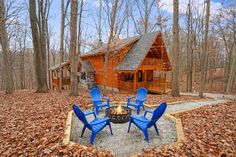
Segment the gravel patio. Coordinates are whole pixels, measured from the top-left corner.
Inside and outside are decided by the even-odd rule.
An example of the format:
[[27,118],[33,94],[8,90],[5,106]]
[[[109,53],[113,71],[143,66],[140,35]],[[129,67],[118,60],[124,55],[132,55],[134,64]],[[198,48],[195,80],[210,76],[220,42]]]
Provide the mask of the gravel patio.
[[[113,135],[110,134],[109,127],[104,128],[100,133],[98,133],[95,139],[94,147],[100,149],[107,150],[113,152],[117,156],[130,156],[135,154],[139,152],[144,149],[152,147],[158,147],[162,145],[169,144],[173,143],[177,141],[177,135],[175,123],[164,116],[163,116],[157,121],[157,125],[160,135],[159,137],[156,133],[154,127],[149,129],[149,134],[150,144],[145,141],[143,133],[135,126],[132,124],[130,133],[127,133],[128,127],[129,122],[122,124],[117,124],[111,123],[113,132]],[[84,135],[81,139],[80,137],[83,126],[83,124],[73,113],[72,120],[71,137],[71,141],[87,146],[91,146],[90,141],[91,131],[86,130]],[[183,103],[172,105],[168,105],[167,110],[166,108],[166,113],[169,113],[189,109],[213,104],[217,104],[226,102],[226,100],[210,100],[204,101]],[[104,110],[100,110],[99,117],[104,117],[105,115]],[[90,121],[94,118],[92,114],[91,116],[87,116],[88,121]],[[136,110],[132,109],[133,115],[136,114]],[[149,119],[151,116],[149,113],[148,115]],[[143,111],[139,114],[142,115]]]

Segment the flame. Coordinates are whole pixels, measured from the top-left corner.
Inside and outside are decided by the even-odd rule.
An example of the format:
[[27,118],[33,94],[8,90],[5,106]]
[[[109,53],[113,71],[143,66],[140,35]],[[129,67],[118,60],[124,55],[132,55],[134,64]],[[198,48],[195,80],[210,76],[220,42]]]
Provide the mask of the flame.
[[114,114],[127,114],[127,111],[123,109],[123,108],[120,104],[119,106],[115,108],[112,112]]
[[120,104],[116,109],[117,114],[122,114],[123,113],[123,109]]

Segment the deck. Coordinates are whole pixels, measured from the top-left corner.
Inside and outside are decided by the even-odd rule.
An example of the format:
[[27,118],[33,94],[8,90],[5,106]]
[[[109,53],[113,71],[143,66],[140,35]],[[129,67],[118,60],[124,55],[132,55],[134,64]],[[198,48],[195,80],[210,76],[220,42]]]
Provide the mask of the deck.
[[[147,88],[148,92],[156,93],[161,94],[163,94],[167,93],[171,91],[171,83],[166,81],[164,82],[165,81],[160,81],[154,80],[156,81],[146,82],[138,82],[136,83],[136,87],[137,89],[143,87]],[[120,84],[119,90],[122,91],[126,91],[133,92],[133,89],[134,83],[129,81],[125,82],[127,81],[121,81]]]

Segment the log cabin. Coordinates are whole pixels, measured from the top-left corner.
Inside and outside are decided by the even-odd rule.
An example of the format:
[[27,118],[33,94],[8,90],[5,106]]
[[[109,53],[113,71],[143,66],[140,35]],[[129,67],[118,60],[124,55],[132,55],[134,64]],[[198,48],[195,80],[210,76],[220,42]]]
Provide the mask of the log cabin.
[[[170,61],[164,43],[161,32],[151,32],[153,33],[148,33],[141,36],[137,36],[121,40],[117,39],[112,42],[108,55],[107,76],[107,86],[113,88],[120,90],[133,91],[141,87],[145,87],[151,92],[162,93],[166,93],[170,87],[170,82],[167,81],[166,77],[166,73],[171,70]],[[81,55],[80,59],[89,61],[92,65],[96,72],[95,75],[95,79],[98,85],[103,85],[104,69],[104,58],[106,50],[106,45],[104,45],[97,49],[93,50]]]
[[[119,91],[126,91],[135,92],[138,88],[143,87],[147,88],[149,92],[162,93],[167,93],[171,88],[171,82],[167,79],[171,71],[171,66],[169,58],[163,39],[161,32],[153,32],[149,33],[124,39],[116,39],[112,42],[108,51],[107,76],[107,87],[112,88]],[[88,62],[92,67],[95,73],[94,79],[98,86],[102,88],[103,84],[104,74],[104,63],[105,53],[107,50],[107,45],[105,44],[100,47],[83,54],[80,56],[80,60]]]

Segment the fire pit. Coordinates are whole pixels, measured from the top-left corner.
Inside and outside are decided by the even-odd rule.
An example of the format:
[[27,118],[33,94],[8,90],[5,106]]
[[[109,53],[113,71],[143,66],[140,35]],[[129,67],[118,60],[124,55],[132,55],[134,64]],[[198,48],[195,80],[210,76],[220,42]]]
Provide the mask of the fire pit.
[[119,105],[120,106],[114,106],[110,107],[105,110],[105,116],[109,117],[111,122],[116,123],[125,123],[129,121],[131,114],[131,109],[128,107],[123,106]]

